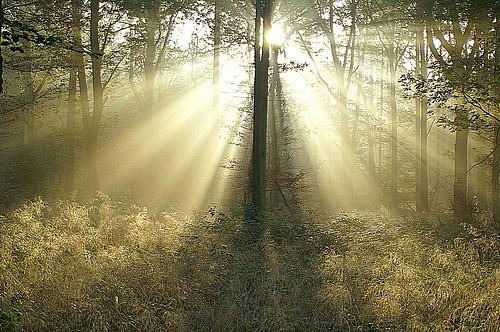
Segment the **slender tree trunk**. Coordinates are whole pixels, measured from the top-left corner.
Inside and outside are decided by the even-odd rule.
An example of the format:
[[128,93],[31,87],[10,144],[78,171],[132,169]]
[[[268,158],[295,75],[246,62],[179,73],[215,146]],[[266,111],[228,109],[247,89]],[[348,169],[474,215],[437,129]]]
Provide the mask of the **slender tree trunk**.
[[93,98],[94,107],[87,134],[86,178],[85,183],[86,188],[85,193],[87,198],[92,197],[99,188],[99,183],[97,165],[98,133],[104,106],[103,101],[103,87],[101,74],[102,64],[102,55],[99,40],[99,14],[100,0],[91,0],[91,21],[90,36],[92,56],[92,72]]
[[339,103],[341,118],[341,133],[342,155],[342,176],[344,183],[344,202],[345,208],[349,209],[352,207],[353,197],[353,188],[351,168],[351,146],[350,135],[348,125],[348,104],[346,86],[344,80],[343,73],[338,73],[337,77],[339,89]]
[[[367,128],[368,132],[367,134],[368,138],[368,171],[371,177],[372,183],[375,183],[375,178],[376,174],[375,169],[375,156],[374,145],[373,128],[374,122],[370,120],[367,124]],[[369,85],[366,106],[368,114],[373,114],[374,108],[374,101],[373,103],[375,86],[374,81],[374,67],[372,62],[370,62],[370,68]]]
[[[0,46],[0,94],[4,94],[4,87],[3,58],[2,47]],[[0,0],[0,45],[3,40],[3,33],[4,17],[4,13],[3,0]]]
[[[416,131],[415,140],[415,187],[416,191],[415,202],[417,212],[421,212],[421,203],[420,198],[422,189],[421,186],[421,106],[420,97],[415,97],[415,127]],[[421,68],[420,49],[421,45],[420,40],[420,31],[416,31],[415,60],[416,65],[415,70],[415,75],[420,78],[421,75]]]
[[[159,27],[158,18],[158,8],[154,1],[147,2],[145,14],[146,26],[146,47],[144,67],[144,102],[145,120],[148,126],[153,126],[154,108],[154,88],[156,75],[155,66],[155,61],[157,49],[156,36]],[[142,193],[146,199],[152,197],[154,190],[154,158],[153,147],[149,145],[145,147],[146,155],[143,161],[144,163],[142,178]]]
[[31,41],[23,41],[23,45],[26,62],[25,82],[24,101],[25,106],[24,109],[24,125],[23,134],[24,138],[23,140],[25,160],[29,169],[32,165],[34,133],[34,116],[35,96],[32,67],[32,48]]
[[[417,129],[419,132],[417,135],[417,167],[418,171],[417,176],[417,202],[416,206],[418,212],[428,212],[428,177],[427,154],[427,98],[423,96],[417,99],[418,106],[417,119]],[[427,79],[427,58],[426,45],[422,29],[417,32],[417,51],[418,73],[423,79]]]
[[398,127],[397,116],[396,93],[396,56],[394,48],[394,30],[392,30],[391,40],[389,42],[389,102],[391,125],[391,156],[390,179],[389,195],[391,204],[393,208],[397,209],[399,208],[398,197],[398,183],[397,179],[398,175]]
[[421,133],[420,138],[421,142],[420,147],[421,151],[420,156],[421,157],[420,164],[420,182],[421,186],[420,195],[420,199],[421,212],[427,212],[428,210],[429,199],[428,196],[428,181],[428,153],[427,114],[427,97],[422,97],[420,101],[421,105],[421,126],[420,124]]
[[380,75],[380,100],[379,119],[380,129],[379,127],[378,148],[378,169],[381,170],[383,163],[383,145],[384,135],[383,131],[384,121],[384,99],[385,101],[384,92],[384,79],[385,75],[384,68],[384,63],[383,59],[384,53],[382,52],[381,60]]
[[457,111],[456,120],[457,129],[456,129],[455,152],[455,167],[454,190],[454,214],[456,218],[462,218],[466,216],[468,211],[467,192],[467,184],[468,176],[467,172],[468,162],[468,150],[469,128],[469,122],[468,113],[463,109]]
[[214,52],[213,75],[213,108],[216,112],[219,108],[220,102],[220,64],[221,42],[221,21],[220,4],[220,0],[214,0],[214,29],[213,33],[214,43]]
[[269,50],[268,32],[270,28],[272,11],[271,0],[256,0],[256,7],[255,38],[255,70],[254,93],[253,135],[252,164],[252,203],[258,212],[264,208],[265,203],[266,181],[266,146],[267,120],[268,86]]
[[279,78],[278,54],[278,50],[274,47],[271,52],[271,60],[272,74],[270,88],[268,115],[269,126],[270,144],[270,164],[271,168],[269,177],[272,182],[271,186],[270,201],[272,208],[279,208],[280,202],[279,182],[280,174],[280,162],[279,151],[278,134],[277,111],[276,103],[280,101],[276,99],[277,86]]
[[496,225],[496,227],[500,229],[500,126],[497,122],[494,132],[494,137],[495,141],[494,146],[495,151],[493,155],[492,172],[491,182],[492,194],[493,219]]
[[366,105],[366,100],[363,100],[365,96],[363,90],[363,74],[366,74],[365,62],[366,40],[360,53],[359,51],[357,56],[359,65],[358,72],[355,76],[356,78],[355,83],[357,87],[357,92],[355,100],[355,109],[353,125],[352,129],[351,142],[351,153],[353,156],[356,152],[358,147],[358,132],[361,114],[362,109],[361,104]]
[[478,201],[479,208],[483,211],[487,211],[488,209],[488,186],[487,181],[488,175],[482,167],[477,167],[476,173],[476,177]]
[[[90,110],[88,90],[86,70],[85,67],[85,59],[83,53],[74,53],[74,61],[77,68],[79,92],[80,96],[80,105],[84,129],[87,130],[90,122]],[[71,0],[72,8],[73,33],[77,49],[82,49],[81,24],[81,16],[82,4],[81,0]]]
[[144,68],[145,72],[144,83],[144,101],[145,111],[149,114],[153,113],[153,108],[155,73],[154,65],[156,56],[156,33],[158,29],[157,9],[151,0],[146,9],[146,48]]
[[75,151],[76,129],[76,97],[77,75],[77,68],[71,68],[69,77],[68,96],[66,134],[66,153],[65,176],[65,192],[69,193],[75,190]]

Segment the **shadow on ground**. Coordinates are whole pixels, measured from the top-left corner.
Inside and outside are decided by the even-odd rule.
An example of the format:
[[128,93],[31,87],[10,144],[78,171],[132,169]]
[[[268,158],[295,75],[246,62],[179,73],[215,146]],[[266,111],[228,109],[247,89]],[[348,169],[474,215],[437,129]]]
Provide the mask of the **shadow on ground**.
[[[213,216],[215,223],[211,230],[212,234],[211,252],[213,265],[212,270],[216,277],[197,291],[190,293],[180,305],[183,324],[179,329],[204,331],[320,331],[364,329],[369,331],[371,324],[363,322],[359,315],[356,301],[362,300],[362,293],[359,299],[354,298],[357,291],[354,286],[348,284],[348,278],[336,281],[343,286],[337,288],[338,294],[328,294],[319,268],[325,257],[333,254],[342,257],[347,249],[346,244],[332,232],[325,231],[313,223],[304,222],[305,216],[294,215],[284,212],[274,212],[263,217],[261,223],[247,217],[238,227],[237,223],[228,228],[235,221],[223,215]],[[199,260],[207,246],[201,242],[191,241],[191,245],[185,244],[182,249],[181,261],[182,271],[178,274],[188,279],[197,273],[193,267],[200,266]]]

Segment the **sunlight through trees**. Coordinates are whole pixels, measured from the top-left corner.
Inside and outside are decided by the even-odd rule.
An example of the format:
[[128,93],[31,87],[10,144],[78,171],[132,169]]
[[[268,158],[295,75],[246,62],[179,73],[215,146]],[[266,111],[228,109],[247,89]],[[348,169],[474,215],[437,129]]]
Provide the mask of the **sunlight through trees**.
[[[493,291],[499,287],[500,171],[499,1],[483,0],[77,0],[0,0],[0,330],[132,330],[299,331],[330,330],[497,331],[500,308]],[[145,281],[126,281],[135,274]]]

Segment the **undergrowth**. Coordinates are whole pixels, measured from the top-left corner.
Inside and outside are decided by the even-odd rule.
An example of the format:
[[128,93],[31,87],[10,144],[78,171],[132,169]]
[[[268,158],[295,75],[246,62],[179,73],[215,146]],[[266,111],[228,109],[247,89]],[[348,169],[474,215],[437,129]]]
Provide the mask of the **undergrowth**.
[[153,213],[133,205],[115,202],[100,194],[90,208],[70,200],[50,204],[40,199],[29,202],[0,218],[0,329],[19,331],[386,331],[500,331],[500,241],[496,234],[468,224],[427,218],[392,216],[383,214],[357,213],[342,214],[332,217],[321,216],[315,211],[303,212],[300,217],[277,212],[266,215],[263,225],[234,215],[226,215],[214,208],[200,216],[187,216],[177,212]]

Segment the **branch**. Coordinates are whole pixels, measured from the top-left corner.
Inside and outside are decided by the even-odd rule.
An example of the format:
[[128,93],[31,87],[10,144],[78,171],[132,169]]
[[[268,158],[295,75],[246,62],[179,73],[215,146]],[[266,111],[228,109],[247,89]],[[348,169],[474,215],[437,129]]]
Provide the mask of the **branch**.
[[314,57],[307,46],[306,42],[305,41],[300,33],[298,33],[300,39],[303,46],[311,60],[315,69],[315,71],[318,77],[322,83],[331,95],[335,98],[337,97],[336,93],[335,92],[330,86],[326,80],[324,79],[319,70],[318,66]]
[[482,164],[489,159],[490,156],[494,154],[497,148],[496,146],[485,158],[480,161],[469,168],[466,173],[467,174],[471,171],[476,167]]
[[118,68],[123,61],[125,57],[123,56],[119,61],[113,68],[108,78],[104,84],[103,85],[103,89],[107,89],[106,88],[114,76]]
[[472,97],[464,91],[463,93],[466,100],[468,102],[475,107],[484,113],[488,116],[494,119],[499,122],[500,122],[500,119],[494,115],[484,109],[480,103],[478,102]]

